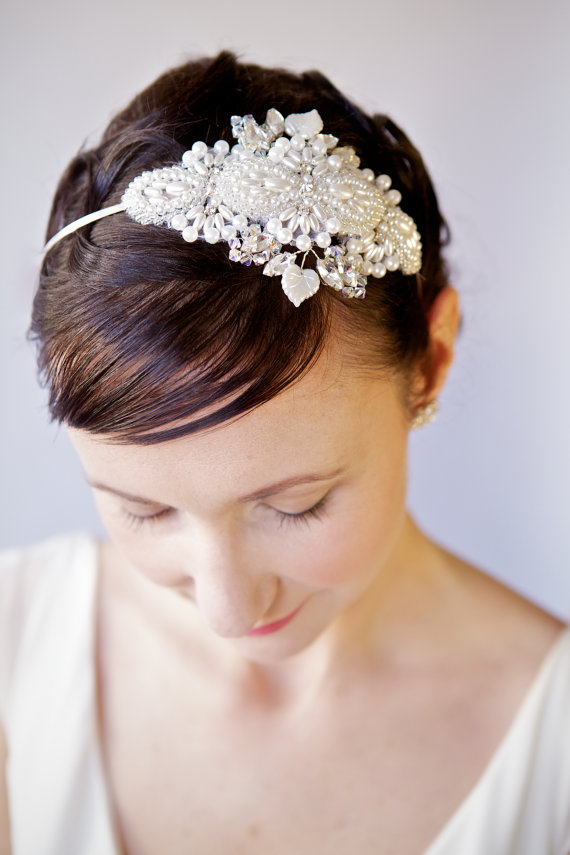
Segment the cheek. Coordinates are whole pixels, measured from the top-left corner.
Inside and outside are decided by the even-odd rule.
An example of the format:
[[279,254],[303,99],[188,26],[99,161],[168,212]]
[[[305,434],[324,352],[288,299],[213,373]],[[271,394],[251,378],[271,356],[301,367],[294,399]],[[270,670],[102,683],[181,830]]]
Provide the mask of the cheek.
[[135,540],[128,538],[117,544],[125,556],[139,573],[155,584],[166,587],[178,587],[182,585],[187,585],[191,576],[179,551],[170,548],[166,541],[150,538],[142,538]]
[[151,523],[147,523],[137,530],[131,529],[127,520],[119,510],[108,506],[104,498],[96,498],[95,501],[102,521],[111,539],[120,552],[139,573],[154,583],[167,587],[177,586],[187,581],[188,577],[185,573],[184,563],[179,550],[174,549],[167,539],[156,536]]
[[396,541],[405,517],[405,497],[406,491],[405,476],[400,474],[391,480],[391,488],[387,491],[369,488],[356,500],[339,501],[337,507],[320,523],[315,523],[305,538],[300,538],[298,544],[285,549],[287,563],[282,574],[300,582],[319,588],[368,583],[381,569]]

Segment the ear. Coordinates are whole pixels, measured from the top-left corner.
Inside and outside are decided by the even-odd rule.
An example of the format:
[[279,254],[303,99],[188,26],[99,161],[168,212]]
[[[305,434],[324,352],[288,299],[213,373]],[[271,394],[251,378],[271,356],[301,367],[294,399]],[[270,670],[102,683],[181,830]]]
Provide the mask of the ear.
[[444,384],[454,356],[454,347],[460,319],[458,292],[451,286],[447,286],[438,295],[431,307],[428,314],[429,334],[430,339],[427,360],[422,373],[422,389],[420,395],[424,403],[432,402],[439,396]]

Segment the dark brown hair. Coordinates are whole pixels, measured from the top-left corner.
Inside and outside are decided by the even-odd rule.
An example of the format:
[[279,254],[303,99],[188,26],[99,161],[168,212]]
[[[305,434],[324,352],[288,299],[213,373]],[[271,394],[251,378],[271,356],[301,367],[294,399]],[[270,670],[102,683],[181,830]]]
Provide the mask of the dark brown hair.
[[229,261],[227,244],[185,243],[174,229],[137,224],[121,212],[63,238],[46,256],[34,302],[30,334],[37,342],[40,374],[50,393],[49,406],[52,418],[75,428],[109,436],[113,441],[149,445],[221,423],[267,401],[297,379],[313,364],[327,342],[333,317],[341,319],[346,335],[359,342],[363,362],[405,373],[429,357],[427,311],[448,280],[440,249],[447,235],[432,185],[420,155],[404,134],[386,115],[368,116],[351,103],[318,71],[297,74],[238,62],[233,54],[225,52],[216,57],[190,62],[166,72],[111,121],[98,147],[81,151],[69,165],[56,191],[46,237],[89,212],[117,203],[129,182],[143,171],[178,162],[194,141],[203,140],[210,145],[222,138],[232,142],[230,116],[251,113],[260,123],[271,106],[286,114],[318,109],[326,131],[357,150],[362,166],[389,175],[402,195],[402,208],[414,218],[424,243],[421,274],[410,276],[389,272],[383,280],[370,279],[366,300],[346,300],[326,286],[296,309],[283,294],[278,280],[263,276],[260,270]]

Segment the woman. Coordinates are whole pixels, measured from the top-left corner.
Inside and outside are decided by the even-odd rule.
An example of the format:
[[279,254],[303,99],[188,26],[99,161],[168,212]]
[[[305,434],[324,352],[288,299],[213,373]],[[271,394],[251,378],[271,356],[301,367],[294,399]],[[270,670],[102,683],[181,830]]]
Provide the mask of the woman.
[[428,540],[405,512],[408,430],[431,419],[452,358],[458,322],[457,295],[448,283],[442,249],[445,230],[432,186],[418,152],[389,119],[364,115],[317,72],[299,75],[239,64],[228,53],[169,71],[112,121],[99,147],[76,156],[56,193],[32,324],[53,417],[67,425],[111,539],[100,546],[79,535],[5,555],[1,576],[0,716],[7,791],[0,796],[3,851],[16,853],[347,853],[516,853],[565,855],[570,847],[570,636],[559,621]]

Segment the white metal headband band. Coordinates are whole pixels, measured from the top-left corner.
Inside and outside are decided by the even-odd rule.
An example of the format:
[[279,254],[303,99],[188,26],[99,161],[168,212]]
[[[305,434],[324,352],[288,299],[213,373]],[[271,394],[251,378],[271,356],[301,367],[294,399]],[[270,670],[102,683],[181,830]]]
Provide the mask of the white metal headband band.
[[[421,240],[413,219],[400,209],[401,193],[391,187],[391,178],[386,175],[376,176],[371,169],[359,169],[360,161],[352,147],[338,147],[338,138],[324,133],[322,119],[316,110],[284,118],[274,107],[268,111],[265,123],[259,126],[252,116],[232,117],[232,132],[238,143],[232,147],[223,139],[210,146],[198,140],[177,164],[144,172],[130,183],[118,204],[93,212],[67,225],[50,239],[44,249],[44,255],[63,238],[86,225],[121,211],[141,224],[165,225],[180,232],[183,239],[190,243],[201,239],[213,244],[221,240],[230,244],[229,259],[247,265],[262,265],[266,276],[281,276],[283,290],[296,307],[317,291],[321,282],[349,297],[364,298],[368,276],[380,278],[388,271],[401,270],[405,275],[417,273],[421,267]],[[315,256],[317,269],[305,267],[307,256]]]

